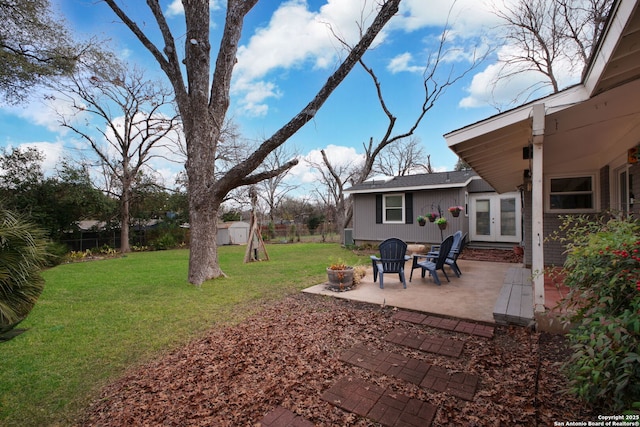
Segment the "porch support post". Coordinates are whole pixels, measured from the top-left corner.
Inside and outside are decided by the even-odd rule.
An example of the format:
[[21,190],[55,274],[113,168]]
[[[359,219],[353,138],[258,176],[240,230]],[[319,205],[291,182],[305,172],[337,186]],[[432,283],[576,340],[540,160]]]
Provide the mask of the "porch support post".
[[532,133],[533,154],[531,175],[532,181],[532,264],[534,291],[534,308],[535,312],[545,312],[544,304],[545,300],[544,289],[544,231],[543,224],[544,202],[543,155],[543,145],[545,126],[545,104],[534,104],[532,110],[532,116],[533,120]]

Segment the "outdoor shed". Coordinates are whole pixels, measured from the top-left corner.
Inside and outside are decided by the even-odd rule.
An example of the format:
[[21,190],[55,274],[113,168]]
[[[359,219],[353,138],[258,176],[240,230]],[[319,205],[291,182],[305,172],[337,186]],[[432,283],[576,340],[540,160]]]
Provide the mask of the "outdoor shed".
[[[353,228],[352,235],[355,244],[377,243],[389,237],[397,237],[411,244],[432,244],[439,243],[447,236],[459,230],[468,233],[469,242],[484,242],[490,245],[505,246],[519,245],[522,239],[521,201],[519,192],[510,192],[499,194],[472,170],[465,170],[403,176],[374,178],[348,188],[345,192],[353,196]],[[441,231],[434,223],[427,222],[424,226],[419,225],[416,217],[425,215],[430,212],[435,212],[447,219],[447,228]],[[456,217],[449,211],[449,207],[462,206],[462,212]]]
[[250,224],[242,221],[235,221],[233,222],[226,222],[218,224],[217,241],[217,245],[228,245],[245,244],[247,243],[250,229]]

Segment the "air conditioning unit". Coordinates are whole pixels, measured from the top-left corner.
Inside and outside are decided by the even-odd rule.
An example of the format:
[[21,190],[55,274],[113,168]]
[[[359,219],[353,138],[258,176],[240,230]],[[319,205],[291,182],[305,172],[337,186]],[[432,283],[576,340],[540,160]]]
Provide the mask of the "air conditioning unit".
[[354,245],[353,234],[353,229],[344,229],[344,242],[345,246],[347,246]]

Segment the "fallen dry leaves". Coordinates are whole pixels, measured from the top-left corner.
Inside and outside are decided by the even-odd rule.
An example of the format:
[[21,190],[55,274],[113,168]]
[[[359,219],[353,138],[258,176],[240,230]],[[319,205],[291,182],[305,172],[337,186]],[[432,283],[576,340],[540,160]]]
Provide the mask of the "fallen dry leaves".
[[[320,399],[323,392],[344,375],[355,375],[384,387],[389,386],[401,393],[439,406],[433,426],[552,425],[554,420],[576,420],[589,415],[577,402],[561,393],[564,381],[555,362],[566,356],[563,339],[534,333],[522,328],[497,328],[493,340],[438,330],[392,320],[393,308],[385,308],[313,295],[299,294],[270,305],[258,314],[239,325],[213,328],[208,335],[149,364],[134,369],[104,389],[101,396],[86,412],[81,426],[256,426],[265,414],[280,405],[321,426],[360,426],[373,425],[370,421],[343,411]],[[443,393],[433,392],[403,381],[344,364],[338,360],[340,353],[357,344],[363,344],[421,359],[447,368],[452,372],[466,372],[480,376],[481,382],[473,401],[467,402]],[[398,327],[451,337],[466,342],[461,358],[445,357],[393,345],[384,341],[385,335]]]

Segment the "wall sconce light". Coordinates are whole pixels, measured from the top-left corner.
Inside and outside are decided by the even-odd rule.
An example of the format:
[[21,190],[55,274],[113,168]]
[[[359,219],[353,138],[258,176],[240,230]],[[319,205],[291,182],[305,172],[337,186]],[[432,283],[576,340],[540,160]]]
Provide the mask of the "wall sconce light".
[[527,192],[532,190],[532,177],[531,173],[529,169],[525,169],[523,172],[524,190],[525,188]]

